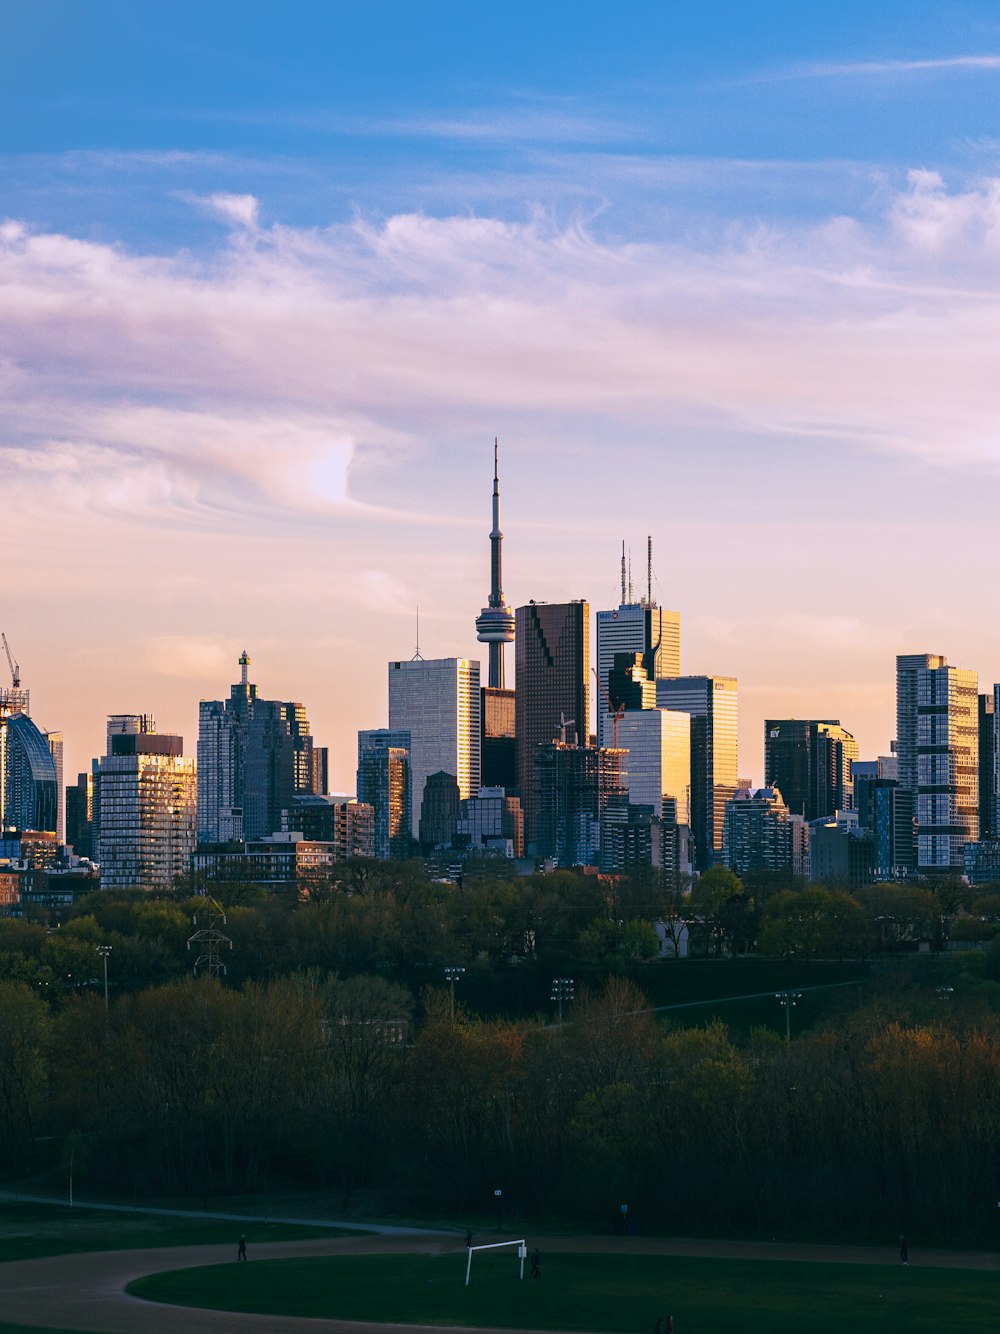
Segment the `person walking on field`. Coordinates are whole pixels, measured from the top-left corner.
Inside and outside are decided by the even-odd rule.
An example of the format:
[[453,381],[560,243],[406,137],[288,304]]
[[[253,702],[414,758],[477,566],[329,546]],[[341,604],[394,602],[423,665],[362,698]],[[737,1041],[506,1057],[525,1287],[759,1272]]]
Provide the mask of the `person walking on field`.
[[908,1240],[905,1234],[901,1234],[899,1240],[899,1248],[900,1260],[903,1265],[908,1265]]
[[674,1320],[672,1315],[667,1315],[664,1327],[664,1334],[674,1334]]
[[540,1253],[537,1247],[532,1251],[531,1258],[530,1278],[541,1278],[540,1259]]
[[238,1261],[240,1260],[247,1261],[247,1240],[245,1234],[240,1236],[238,1246]]

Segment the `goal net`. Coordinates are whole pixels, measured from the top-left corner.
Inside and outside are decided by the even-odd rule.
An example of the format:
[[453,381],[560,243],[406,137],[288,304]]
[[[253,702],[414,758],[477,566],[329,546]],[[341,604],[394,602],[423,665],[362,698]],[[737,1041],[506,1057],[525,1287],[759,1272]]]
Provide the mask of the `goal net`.
[[472,1246],[467,1248],[468,1254],[465,1286],[469,1286],[473,1256],[477,1252],[505,1248],[516,1247],[520,1270],[519,1276],[523,1281],[524,1262],[527,1255],[526,1239],[506,1241]]

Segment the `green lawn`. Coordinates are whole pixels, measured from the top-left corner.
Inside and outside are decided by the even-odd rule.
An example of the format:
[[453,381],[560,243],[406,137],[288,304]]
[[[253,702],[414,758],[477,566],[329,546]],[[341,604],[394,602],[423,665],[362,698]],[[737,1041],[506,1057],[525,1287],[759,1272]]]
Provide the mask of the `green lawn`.
[[[172,1218],[89,1209],[30,1204],[0,1203],[0,1257],[4,1261],[21,1260],[56,1254],[183,1245],[216,1244],[231,1246],[234,1254],[239,1235],[244,1230],[251,1244],[268,1240],[288,1240],[329,1235],[324,1229],[283,1224]],[[355,1233],[337,1230],[337,1235],[360,1235]],[[0,1334],[6,1333],[0,1324]]]
[[464,1287],[465,1252],[444,1257],[404,1256],[323,1258],[226,1264],[147,1277],[129,1286],[133,1294],[150,1300],[227,1310],[313,1317],[637,1334],[651,1330],[659,1315],[674,1314],[677,1334],[829,1334],[884,1334],[888,1331],[994,1334],[997,1324],[998,1275],[973,1271],[874,1266],[576,1254],[542,1254],[543,1279],[518,1281],[514,1251],[475,1256],[470,1287]]

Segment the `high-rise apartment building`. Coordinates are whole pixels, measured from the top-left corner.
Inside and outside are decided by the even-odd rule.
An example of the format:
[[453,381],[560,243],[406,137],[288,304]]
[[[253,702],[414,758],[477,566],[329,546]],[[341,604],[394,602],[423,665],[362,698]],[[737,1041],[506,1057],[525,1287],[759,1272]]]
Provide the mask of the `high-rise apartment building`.
[[401,860],[409,857],[411,848],[411,821],[410,734],[407,730],[371,729],[358,732],[357,796],[359,801],[369,804],[374,809],[374,856],[380,860]]
[[789,812],[804,816],[807,821],[817,820],[837,810],[850,809],[854,806],[852,764],[860,755],[855,737],[833,720],[767,719],[764,725],[765,749],[764,754],[765,782],[780,789]]
[[646,598],[633,602],[631,584],[626,582],[625,557],[623,551],[621,603],[617,609],[596,612],[596,639],[597,674],[601,683],[597,708],[597,739],[600,746],[611,745],[612,717],[608,705],[608,698],[616,709],[621,702],[608,690],[616,653],[642,653],[642,664],[650,680],[680,676],[680,618],[678,613],[659,607],[652,597],[651,558]]
[[416,659],[388,663],[389,730],[405,730],[410,734],[411,830],[418,830],[425,783],[431,774],[442,771],[453,775],[458,783],[460,798],[466,798],[479,790],[481,775],[481,703],[479,662],[461,658],[430,660]]
[[515,659],[516,663],[516,698],[515,702],[518,779],[525,826],[525,841],[529,856],[538,837],[538,792],[535,760],[538,748],[555,740],[578,741],[585,746],[589,739],[589,685],[590,663],[589,606],[585,599],[562,604],[533,602],[516,609]]
[[75,855],[89,859],[95,859],[94,836],[94,781],[92,773],[79,773],[76,785],[67,786],[65,794],[66,826],[66,843],[73,848]]
[[925,872],[959,872],[963,865],[962,845],[978,836],[979,715],[978,678],[974,672],[948,666],[945,656],[933,654],[913,654],[897,656],[897,746],[899,787],[896,792],[896,855],[900,866]]
[[724,816],[727,802],[736,794],[738,782],[738,686],[736,678],[725,676],[685,676],[656,681],[656,695],[658,707],[689,714],[691,718],[691,823],[695,869],[703,871],[722,861]]
[[726,866],[740,876],[763,870],[791,870],[793,862],[793,831],[788,808],[779,789],[773,786],[752,790],[740,790],[727,802],[724,813],[723,860]]
[[917,768],[916,813],[917,869],[922,872],[961,872],[963,867],[963,845],[978,838],[978,678],[975,672],[944,665],[917,671]]
[[8,713],[0,708],[0,832],[16,831],[57,832],[59,816],[59,779],[55,758],[46,737],[25,712]]
[[281,812],[298,795],[325,795],[327,762],[325,749],[315,748],[304,706],[298,702],[260,700],[257,686],[248,680],[249,657],[245,651],[240,657],[241,681],[232,685],[229,700],[201,701],[199,713],[198,764],[198,837],[201,842],[212,843],[260,838],[281,829]]
[[157,733],[151,715],[114,715],[108,718],[107,754],[99,760],[95,775],[95,813],[97,856],[101,869],[101,888],[171,889],[176,876],[188,871],[196,837],[196,775],[194,759],[184,759],[182,737]]
[[918,676],[920,672],[944,666],[947,660],[940,654],[904,654],[896,657],[896,707],[897,723],[896,750],[898,787],[895,798],[895,852],[899,869],[909,871],[915,869],[917,862],[917,847],[915,830],[917,778],[917,702]]

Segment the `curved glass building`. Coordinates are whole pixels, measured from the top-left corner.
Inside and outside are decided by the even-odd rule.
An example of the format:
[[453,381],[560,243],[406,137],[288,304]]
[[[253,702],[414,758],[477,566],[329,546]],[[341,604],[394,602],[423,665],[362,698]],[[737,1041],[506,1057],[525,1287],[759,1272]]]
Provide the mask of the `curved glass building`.
[[15,713],[0,720],[0,830],[56,831],[58,818],[58,776],[55,762],[46,737],[25,713]]

